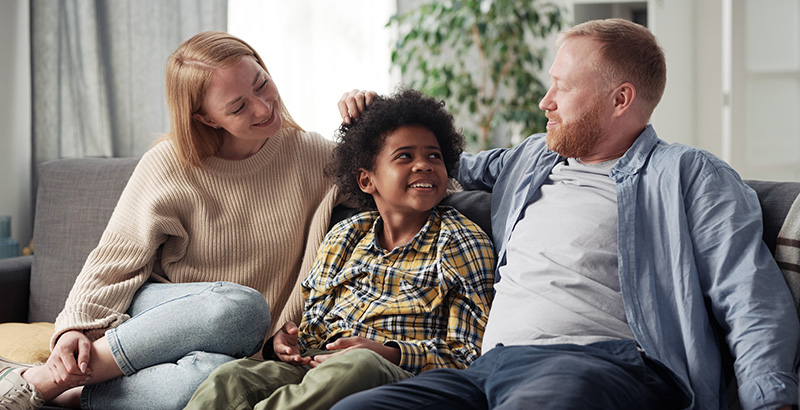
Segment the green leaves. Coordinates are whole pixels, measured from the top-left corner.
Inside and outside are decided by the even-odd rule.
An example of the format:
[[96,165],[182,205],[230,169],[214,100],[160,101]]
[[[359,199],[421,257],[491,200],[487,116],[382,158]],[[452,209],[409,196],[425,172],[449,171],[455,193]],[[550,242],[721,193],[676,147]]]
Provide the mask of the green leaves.
[[[547,91],[539,77],[547,74],[542,72],[545,58],[553,43],[544,44],[543,39],[559,31],[564,23],[561,9],[553,3],[534,0],[444,0],[427,2],[405,14],[392,16],[386,26],[397,28],[398,38],[391,56],[392,64],[400,69],[404,79],[409,85],[429,95],[444,99],[449,108],[459,119],[471,148],[483,149],[490,148],[490,132],[504,122],[520,124],[524,134],[545,131],[546,118],[536,105]],[[511,144],[508,137],[493,146]]]

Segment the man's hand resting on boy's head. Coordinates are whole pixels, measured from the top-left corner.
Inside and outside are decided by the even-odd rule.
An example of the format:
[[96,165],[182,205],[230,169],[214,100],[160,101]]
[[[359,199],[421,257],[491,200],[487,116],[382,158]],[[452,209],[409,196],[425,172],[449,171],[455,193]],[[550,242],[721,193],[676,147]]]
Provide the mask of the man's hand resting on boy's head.
[[337,355],[345,353],[356,349],[363,348],[371,350],[377,353],[397,366],[400,362],[400,349],[388,346],[376,341],[362,337],[346,337],[338,339],[331,343],[329,343],[324,347],[328,350],[340,350],[334,353],[323,355],[316,355],[310,365],[314,367],[318,366],[328,358]]
[[303,358],[300,354],[298,342],[298,328],[296,324],[290,321],[285,324],[273,337],[273,349],[274,353],[281,361],[297,365],[303,365],[308,364],[312,361],[310,357]]
[[373,91],[353,89],[352,91],[344,93],[337,104],[342,119],[343,124],[350,124],[352,120],[357,118],[366,108],[378,94]]

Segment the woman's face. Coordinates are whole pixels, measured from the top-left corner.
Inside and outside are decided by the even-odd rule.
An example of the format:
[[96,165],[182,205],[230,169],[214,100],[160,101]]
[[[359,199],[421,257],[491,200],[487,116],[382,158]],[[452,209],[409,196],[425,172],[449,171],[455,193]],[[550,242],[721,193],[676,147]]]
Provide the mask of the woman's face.
[[282,124],[280,95],[272,79],[253,57],[244,57],[235,65],[229,68],[217,70],[208,87],[203,102],[204,114],[194,114],[196,119],[211,127],[224,129],[228,134],[223,142],[223,149],[227,146],[261,146],[265,140],[276,134],[280,129]]

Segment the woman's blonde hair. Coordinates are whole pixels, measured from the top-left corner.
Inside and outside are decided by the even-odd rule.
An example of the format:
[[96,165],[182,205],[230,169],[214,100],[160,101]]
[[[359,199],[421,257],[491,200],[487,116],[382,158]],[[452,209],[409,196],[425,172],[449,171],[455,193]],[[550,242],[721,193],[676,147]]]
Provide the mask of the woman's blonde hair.
[[[218,31],[206,31],[195,35],[183,43],[169,56],[166,67],[166,96],[171,125],[170,132],[166,137],[173,142],[182,161],[186,164],[201,167],[203,160],[216,154],[220,148],[225,134],[224,130],[211,127],[194,118],[194,114],[204,114],[202,104],[204,97],[216,70],[234,66],[245,56],[253,57],[264,70],[269,73],[262,59],[252,47],[241,39],[227,33]],[[289,127],[304,131],[292,118],[285,105],[281,104],[282,128]]]
[[649,118],[662,97],[666,83],[666,64],[663,50],[654,35],[645,27],[627,20],[619,19],[591,20],[561,32],[556,42],[557,48],[568,39],[578,37],[587,37],[600,42],[601,67],[596,67],[606,82],[613,87],[624,82],[629,82],[634,85],[643,104],[644,114]]

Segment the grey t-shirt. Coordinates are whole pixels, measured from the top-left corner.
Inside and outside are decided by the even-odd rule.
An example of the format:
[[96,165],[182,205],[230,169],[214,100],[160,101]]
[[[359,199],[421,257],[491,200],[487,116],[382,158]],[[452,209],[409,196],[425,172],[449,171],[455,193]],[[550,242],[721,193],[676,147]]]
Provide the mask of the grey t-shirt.
[[607,175],[616,160],[595,164],[583,164],[575,159],[567,159],[554,168],[539,194],[526,208],[522,217],[515,226],[507,247],[507,264],[499,269],[500,279],[495,285],[495,295],[483,341],[484,354],[498,343],[506,345],[553,344],[564,343],[583,344],[634,337],[626,320],[620,291],[617,260],[617,214],[615,182]]

